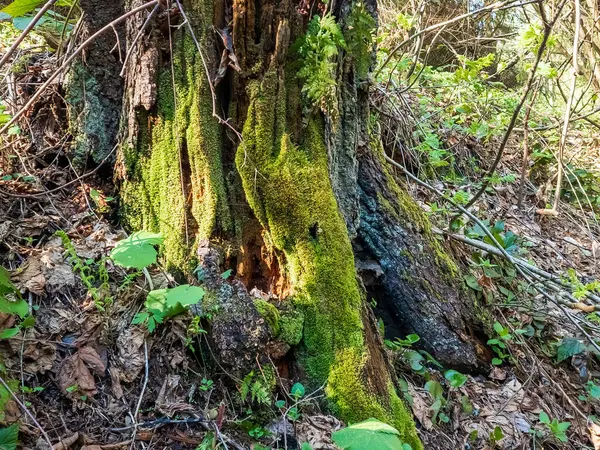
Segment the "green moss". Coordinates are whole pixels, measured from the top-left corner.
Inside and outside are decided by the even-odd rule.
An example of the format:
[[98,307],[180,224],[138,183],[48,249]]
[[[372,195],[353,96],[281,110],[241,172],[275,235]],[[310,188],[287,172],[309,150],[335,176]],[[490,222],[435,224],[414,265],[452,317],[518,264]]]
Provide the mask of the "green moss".
[[280,339],[292,346],[298,345],[301,341],[303,336],[304,318],[304,314],[300,311],[296,309],[291,309],[290,311],[282,311],[280,321]]
[[[169,265],[184,268],[190,266],[190,255],[194,254],[192,247],[197,240],[210,237],[217,226],[226,231],[233,227],[228,207],[221,157],[222,142],[220,125],[212,115],[212,104],[210,91],[195,43],[189,35],[181,30],[175,41],[173,53],[173,74],[168,66],[159,72],[158,78],[157,113],[155,117],[141,112],[138,120],[141,130],[137,140],[137,147],[123,150],[127,173],[122,190],[124,217],[131,228],[163,232],[165,237],[164,254]],[[193,17],[212,17],[212,5],[206,4],[190,9],[189,14]],[[195,20],[197,34],[204,43],[211,24]],[[173,77],[177,88],[174,94]]]
[[374,417],[391,424],[399,431],[404,442],[409,443],[414,450],[423,448],[416,432],[412,418],[391,384],[388,386],[389,398],[382,400],[368,393],[365,389],[365,381],[360,377],[366,362],[366,356],[355,349],[346,349],[338,353],[338,362],[331,372],[326,390],[328,397],[334,404],[334,410],[349,423],[359,422],[368,417]]
[[261,316],[265,319],[269,326],[274,336],[278,336],[280,333],[280,314],[278,310],[274,305],[263,299],[254,299],[254,305]]
[[[285,254],[290,281],[297,291],[296,303],[301,307],[304,317],[303,362],[310,380],[317,384],[329,381],[328,395],[344,419],[365,419],[371,416],[392,422],[404,430],[413,430],[405,433],[408,439],[414,431],[414,424],[403,406],[391,416],[383,405],[391,405],[389,399],[379,399],[369,395],[369,389],[361,380],[361,366],[351,369],[357,361],[357,355],[366,354],[360,312],[363,300],[356,277],[353,253],[344,221],[339,212],[329,179],[327,152],[324,142],[323,124],[315,117],[310,118],[300,146],[292,142],[286,122],[288,95],[284,82],[275,71],[268,71],[261,84],[254,84],[250,89],[251,101],[243,132],[244,141],[238,148],[236,162],[247,198],[256,215],[269,232],[274,245]],[[414,448],[421,448],[416,439]],[[344,383],[338,382],[344,373]],[[390,386],[390,396],[396,396]]]

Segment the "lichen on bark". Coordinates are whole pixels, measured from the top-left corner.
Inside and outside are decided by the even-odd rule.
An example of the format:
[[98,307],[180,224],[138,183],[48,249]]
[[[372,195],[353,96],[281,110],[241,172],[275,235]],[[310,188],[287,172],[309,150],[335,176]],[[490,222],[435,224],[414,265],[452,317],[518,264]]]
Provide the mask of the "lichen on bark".
[[354,421],[374,416],[394,424],[403,434],[405,440],[415,448],[421,448],[412,420],[397,396],[385,368],[381,368],[387,380],[383,395],[374,393],[370,386],[364,369],[370,357],[368,348],[364,341],[361,311],[364,299],[357,280],[353,254],[345,222],[340,213],[329,178],[328,161],[322,119],[316,115],[309,118],[302,142],[293,142],[288,129],[286,107],[288,100],[284,70],[271,68],[264,76],[261,82],[250,85],[250,104],[243,131],[243,141],[238,147],[236,162],[248,200],[258,218],[271,235],[274,245],[286,255],[288,276],[295,291],[295,302],[302,309],[305,318],[301,360],[311,381],[316,385],[327,382],[326,392],[334,410],[347,420]]

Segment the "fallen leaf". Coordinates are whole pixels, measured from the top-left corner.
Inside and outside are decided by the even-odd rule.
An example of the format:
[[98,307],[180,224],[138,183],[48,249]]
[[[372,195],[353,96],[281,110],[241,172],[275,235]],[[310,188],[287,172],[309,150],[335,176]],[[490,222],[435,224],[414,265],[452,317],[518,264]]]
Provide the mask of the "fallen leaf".
[[127,328],[117,337],[117,346],[119,353],[117,359],[119,364],[121,381],[129,383],[135,380],[145,365],[144,347],[143,347],[146,336],[146,332],[136,328]]
[[595,423],[590,421],[588,424],[588,428],[590,432],[590,439],[594,446],[594,450],[600,450],[600,426],[596,425]]
[[[63,360],[58,375],[58,382],[61,389],[66,395],[72,394],[94,396],[97,392],[95,381],[93,376],[78,352]],[[69,392],[72,388],[75,392]]]
[[103,376],[106,370],[106,366],[95,349],[89,346],[79,349],[79,353],[80,357],[88,366],[93,371],[99,376]]

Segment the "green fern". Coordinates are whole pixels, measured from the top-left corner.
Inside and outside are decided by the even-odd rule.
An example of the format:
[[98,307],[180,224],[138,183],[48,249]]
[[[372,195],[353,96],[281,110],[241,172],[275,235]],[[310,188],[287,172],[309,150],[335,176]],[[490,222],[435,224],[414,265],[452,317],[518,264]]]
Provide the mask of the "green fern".
[[374,39],[376,28],[375,20],[365,7],[363,3],[359,1],[354,4],[350,14],[347,19],[345,37],[349,54],[353,57],[357,74],[359,79],[366,79],[368,75],[372,60],[371,56],[374,49]]
[[341,49],[346,47],[343,35],[331,12],[321,17],[316,16],[309,22],[307,32],[300,45],[298,51],[302,64],[297,74],[304,83],[302,90],[309,101],[320,105],[324,111],[334,115],[337,110],[336,89],[336,73],[337,63],[335,59]]

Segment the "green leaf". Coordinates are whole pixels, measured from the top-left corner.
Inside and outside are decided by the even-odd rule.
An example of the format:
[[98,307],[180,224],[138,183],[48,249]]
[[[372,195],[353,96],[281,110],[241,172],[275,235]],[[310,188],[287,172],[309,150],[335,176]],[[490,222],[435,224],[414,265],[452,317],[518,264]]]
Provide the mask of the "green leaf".
[[23,319],[29,312],[29,305],[22,299],[11,300],[7,298],[0,295],[0,312],[11,314],[16,314]]
[[482,288],[477,281],[477,278],[471,275],[465,275],[464,278],[467,285],[469,287],[474,290],[478,291],[482,291]]
[[18,327],[12,327],[14,328],[10,328],[3,330],[0,334],[0,339],[8,339],[18,334],[20,330]]
[[493,325],[494,330],[499,334],[501,334],[504,332],[504,328],[500,323],[496,321]]
[[15,423],[9,427],[0,429],[0,450],[15,450],[17,446],[19,430],[19,425]]
[[504,438],[504,435],[502,430],[501,427],[497,426],[496,426],[493,431],[491,435],[491,439],[492,438],[494,442],[497,442]]
[[399,438],[399,432],[394,428],[389,425],[372,418],[365,421],[351,425],[346,428],[333,433],[332,438],[336,445],[345,450],[397,450],[402,448],[402,443]]
[[[147,318],[148,322],[147,324],[149,332],[151,327],[155,327],[157,323],[162,323],[164,318],[172,317],[185,311],[187,306],[194,305],[200,302],[203,297],[205,292],[201,287],[188,285],[182,285],[175,288],[149,291],[145,304],[146,309],[153,314]],[[143,322],[143,318],[138,316],[138,323]],[[155,323],[149,323],[152,319]]]
[[550,424],[550,420],[548,414],[543,411],[541,411],[539,415],[539,418],[540,422],[548,425]]
[[591,382],[589,382],[588,385],[588,390],[589,394],[592,398],[596,399],[600,398],[600,386],[598,386]]
[[224,279],[226,279],[230,277],[232,273],[232,269],[228,269],[228,270],[222,273],[221,276]]
[[301,449],[302,450],[313,450],[312,446],[307,442],[306,442],[302,444]]
[[13,17],[19,17],[24,15],[32,11],[44,2],[46,0],[16,0],[1,10],[3,12]]
[[295,383],[292,388],[291,391],[291,395],[297,399],[302,398],[305,394],[305,390],[304,386],[300,383]]
[[492,365],[501,365],[503,363],[502,359],[498,358],[493,358],[492,361]]
[[418,372],[422,370],[424,366],[420,363],[424,360],[424,357],[418,352],[414,350],[407,350],[403,355],[409,362],[411,366],[412,369]]
[[432,380],[431,380],[426,383],[424,387],[427,392],[435,399],[439,399],[443,398],[443,389],[440,383],[436,381]]
[[574,355],[582,352],[585,348],[584,344],[578,340],[573,338],[564,338],[557,350],[557,361],[560,362]]
[[175,307],[179,304],[184,307],[197,304],[203,297],[205,292],[201,287],[189,285],[182,285],[171,289],[166,289],[165,298],[167,307],[170,308]]
[[464,375],[457,371],[453,370],[448,370],[445,374],[445,378],[449,381],[451,386],[457,388],[462,386],[467,382],[468,378]]
[[128,268],[135,268],[141,270],[156,262],[157,256],[157,252],[154,246],[162,244],[164,238],[159,234],[143,231],[133,233],[133,234],[127,238],[118,242],[112,251],[110,256],[116,264]]
[[10,279],[10,274],[4,267],[0,266],[0,294],[11,293],[16,291],[16,288]]

